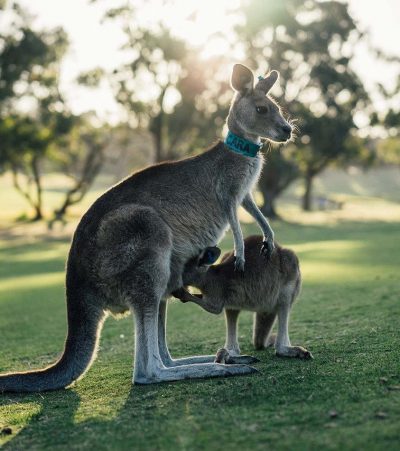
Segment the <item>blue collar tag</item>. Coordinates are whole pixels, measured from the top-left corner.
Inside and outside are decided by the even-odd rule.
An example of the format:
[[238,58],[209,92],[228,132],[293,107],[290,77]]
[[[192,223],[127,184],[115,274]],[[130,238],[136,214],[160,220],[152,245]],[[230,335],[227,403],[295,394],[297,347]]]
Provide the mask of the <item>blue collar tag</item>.
[[262,144],[257,144],[245,139],[240,137],[236,135],[229,130],[224,142],[224,144],[231,150],[239,154],[249,157],[256,157],[259,151],[262,147]]

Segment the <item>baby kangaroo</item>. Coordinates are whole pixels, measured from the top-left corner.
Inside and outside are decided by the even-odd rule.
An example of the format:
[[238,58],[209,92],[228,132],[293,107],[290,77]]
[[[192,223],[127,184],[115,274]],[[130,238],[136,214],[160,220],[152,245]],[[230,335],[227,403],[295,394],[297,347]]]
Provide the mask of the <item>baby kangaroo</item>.
[[[237,335],[237,327],[238,317],[241,310],[255,311],[253,337],[253,342],[256,349],[261,349],[275,344],[277,356],[294,357],[305,359],[312,359],[312,354],[301,346],[291,346],[288,330],[289,315],[292,305],[299,293],[301,285],[301,276],[298,259],[293,251],[283,248],[275,242],[275,249],[267,263],[260,254],[261,236],[251,236],[245,239],[246,272],[238,274],[233,268],[233,251],[224,255],[221,263],[213,266],[208,266],[217,260],[220,254],[219,248],[215,247],[206,248],[199,257],[191,259],[186,265],[183,277],[184,284],[193,286],[201,290],[202,295],[193,295],[183,288],[173,294],[184,302],[193,301],[211,313],[220,313],[224,308],[226,317],[226,340],[225,347],[230,356],[238,356],[240,351]],[[278,319],[278,333],[276,338],[269,336],[277,315]]]

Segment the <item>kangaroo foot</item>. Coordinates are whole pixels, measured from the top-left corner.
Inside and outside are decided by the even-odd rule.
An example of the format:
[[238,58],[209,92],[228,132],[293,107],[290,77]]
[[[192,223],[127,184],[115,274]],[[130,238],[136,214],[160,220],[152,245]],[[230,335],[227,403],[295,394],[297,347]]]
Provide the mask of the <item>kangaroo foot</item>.
[[310,360],[313,359],[311,352],[304,348],[300,346],[287,346],[276,350],[276,355],[280,357],[284,357],[297,358],[306,360]]

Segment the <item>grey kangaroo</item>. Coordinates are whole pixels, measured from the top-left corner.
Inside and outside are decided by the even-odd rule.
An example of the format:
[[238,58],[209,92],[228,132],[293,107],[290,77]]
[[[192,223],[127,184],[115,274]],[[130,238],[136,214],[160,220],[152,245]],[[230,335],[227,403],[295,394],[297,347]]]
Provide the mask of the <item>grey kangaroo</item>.
[[[275,344],[277,356],[294,357],[305,359],[312,359],[312,354],[301,346],[291,346],[288,330],[289,315],[292,305],[299,293],[301,285],[301,276],[298,258],[293,251],[283,248],[275,242],[275,250],[268,262],[264,262],[259,250],[263,240],[262,236],[252,236],[245,239],[246,270],[242,275],[233,270],[234,253],[225,254],[220,265],[208,266],[218,259],[221,251],[216,247],[208,247],[197,257],[192,258],[186,265],[183,277],[183,285],[191,285],[201,290],[202,295],[192,295],[184,287],[173,294],[184,302],[191,301],[196,303],[211,313],[220,313],[224,308],[226,319],[226,340],[224,348],[218,351],[216,361],[224,361],[228,363],[232,357],[240,355],[240,351],[237,335],[237,327],[238,317],[241,310],[255,311],[253,333],[253,343],[256,349],[261,349]],[[276,337],[269,335],[277,316],[278,318],[278,333]]]
[[236,209],[241,205],[254,217],[261,228],[264,236],[262,251],[268,256],[273,250],[273,232],[252,198],[251,191],[259,176],[264,161],[259,151],[261,137],[283,143],[291,138],[291,127],[281,114],[280,109],[267,94],[278,78],[278,72],[272,71],[254,85],[253,73],[244,65],[235,64],[230,82],[236,93],[227,118],[229,133],[225,142],[219,142],[200,155],[175,162],[168,162],[152,166],[133,174],[100,196],[83,216],[73,237],[66,267],[66,291],[68,332],[63,355],[55,364],[41,370],[0,375],[0,391],[39,391],[56,389],[68,386],[87,370],[95,356],[100,329],[107,313],[118,314],[131,310],[134,314],[135,322],[134,383],[145,384],[183,379],[248,374],[257,370],[244,364],[226,365],[213,363],[208,355],[172,360],[166,342],[166,312],[168,295],[182,286],[182,274],[185,263],[204,249],[218,243],[229,225],[232,229],[235,245],[235,268],[240,271],[244,268],[244,244]]

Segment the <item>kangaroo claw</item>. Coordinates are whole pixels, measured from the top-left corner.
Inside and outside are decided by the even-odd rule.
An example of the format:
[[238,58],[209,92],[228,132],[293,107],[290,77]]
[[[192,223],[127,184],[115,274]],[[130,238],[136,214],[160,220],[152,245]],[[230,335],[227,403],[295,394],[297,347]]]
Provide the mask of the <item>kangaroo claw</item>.
[[243,273],[244,271],[245,260],[243,258],[236,256],[234,258],[234,266],[235,272],[239,272]]
[[260,255],[264,256],[268,261],[270,258],[275,248],[274,244],[272,240],[264,240],[260,251]]

